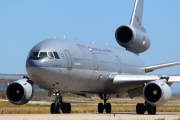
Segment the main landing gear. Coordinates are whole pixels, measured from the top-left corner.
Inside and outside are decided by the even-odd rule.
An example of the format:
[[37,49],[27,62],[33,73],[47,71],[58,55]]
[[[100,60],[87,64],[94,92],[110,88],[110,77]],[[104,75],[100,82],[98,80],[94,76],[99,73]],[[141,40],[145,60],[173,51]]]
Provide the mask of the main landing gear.
[[99,97],[104,100],[104,103],[99,103],[98,106],[98,111],[99,113],[103,113],[103,112],[105,108],[106,113],[111,113],[111,104],[110,103],[106,103],[110,96],[109,94],[107,98],[107,95],[105,94],[99,94]]
[[65,103],[62,101],[63,99],[62,95],[63,97],[63,93],[57,92],[55,93],[54,93],[56,98],[54,103],[51,104],[50,110],[51,114],[59,114],[61,109],[62,111],[62,113],[70,113],[71,111],[71,104],[69,103]]
[[138,103],[136,106],[136,113],[139,114],[144,114],[146,110],[148,113],[148,114],[153,115],[157,114],[156,113],[156,106],[149,105],[149,104],[145,102],[145,104],[142,103]]

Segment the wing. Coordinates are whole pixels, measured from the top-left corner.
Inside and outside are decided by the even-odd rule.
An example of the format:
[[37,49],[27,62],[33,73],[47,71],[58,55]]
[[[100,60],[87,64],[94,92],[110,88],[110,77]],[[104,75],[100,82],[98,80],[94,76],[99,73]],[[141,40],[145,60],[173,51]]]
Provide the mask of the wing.
[[151,72],[157,69],[168,67],[179,65],[180,65],[180,61],[175,61],[177,62],[172,62],[163,64],[159,64],[150,66],[147,66],[145,70],[146,74],[148,72]]
[[161,76],[157,75],[117,75],[114,77],[113,84],[127,83],[130,82],[140,82],[145,83],[151,81],[160,79]]
[[21,79],[28,78],[28,75],[24,74],[0,74],[0,83],[7,83],[17,80]]
[[171,86],[173,82],[180,82],[180,75],[125,75],[127,74],[122,75],[118,74],[119,75],[115,75],[113,79],[113,84],[125,84],[123,85],[129,84],[133,84],[132,86],[128,88],[127,92],[130,98],[135,98],[133,97],[141,96],[143,92],[143,89],[147,83],[148,84],[149,82],[156,81],[154,82],[158,81],[162,81],[170,86]]
[[113,84],[118,84],[122,83],[135,82],[147,83],[148,82],[162,79],[166,79],[168,81],[166,81],[167,83],[180,82],[180,75],[116,75],[113,80]]

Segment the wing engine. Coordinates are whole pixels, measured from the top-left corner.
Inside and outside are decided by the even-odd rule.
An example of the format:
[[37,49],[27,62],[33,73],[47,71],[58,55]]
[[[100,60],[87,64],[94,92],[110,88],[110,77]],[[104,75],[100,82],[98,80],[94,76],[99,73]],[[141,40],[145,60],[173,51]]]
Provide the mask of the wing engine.
[[6,90],[6,94],[9,101],[14,104],[19,105],[21,105],[25,104],[31,99],[33,95],[33,91],[34,91],[32,86],[29,82],[28,83],[26,79],[21,79],[10,83],[7,88]]
[[155,80],[157,81],[152,81],[147,83],[143,90],[143,95],[146,102],[154,106],[162,105],[168,101],[171,97],[172,93],[171,88],[170,89],[169,85],[167,85],[165,81],[161,80]]

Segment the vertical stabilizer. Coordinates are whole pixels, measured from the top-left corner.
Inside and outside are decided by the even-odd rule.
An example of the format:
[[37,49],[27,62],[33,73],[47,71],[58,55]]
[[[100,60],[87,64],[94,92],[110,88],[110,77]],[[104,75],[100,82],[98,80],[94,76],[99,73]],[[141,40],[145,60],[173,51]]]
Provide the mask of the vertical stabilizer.
[[132,17],[130,23],[130,25],[144,32],[146,32],[146,31],[142,26],[142,20],[143,10],[144,0],[136,0],[134,7],[133,14],[132,12]]

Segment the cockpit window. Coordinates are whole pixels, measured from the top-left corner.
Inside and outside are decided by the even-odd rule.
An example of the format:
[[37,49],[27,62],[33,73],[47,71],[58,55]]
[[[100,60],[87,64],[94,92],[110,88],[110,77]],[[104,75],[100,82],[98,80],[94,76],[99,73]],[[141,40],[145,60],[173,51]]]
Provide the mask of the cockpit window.
[[30,56],[34,57],[38,57],[39,52],[35,52]]
[[40,52],[39,57],[47,57],[47,52]]
[[56,53],[58,52],[53,52],[56,59],[60,59],[58,54]]
[[48,56],[52,58],[54,58],[53,53],[52,52],[48,52]]
[[43,58],[46,58],[44,57],[51,59],[60,59],[60,58],[57,52],[53,51],[55,52],[46,52],[42,51],[44,52],[32,52],[31,56],[28,58],[36,60]]

